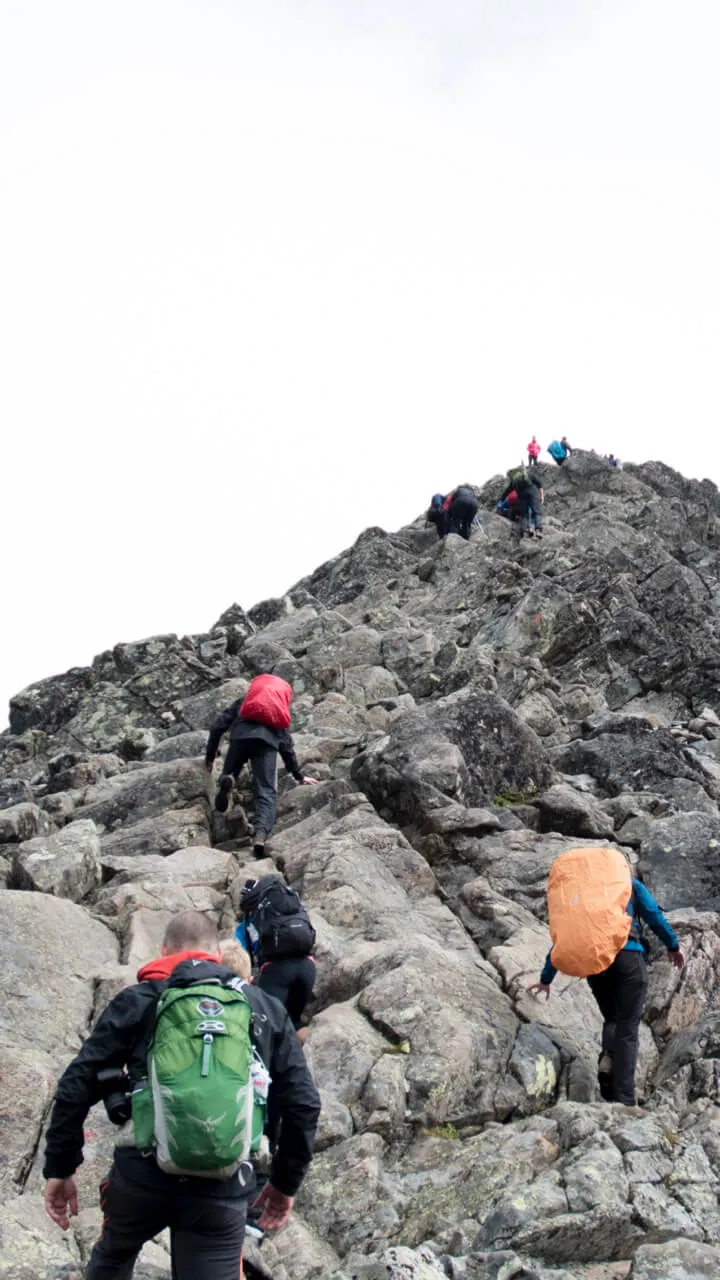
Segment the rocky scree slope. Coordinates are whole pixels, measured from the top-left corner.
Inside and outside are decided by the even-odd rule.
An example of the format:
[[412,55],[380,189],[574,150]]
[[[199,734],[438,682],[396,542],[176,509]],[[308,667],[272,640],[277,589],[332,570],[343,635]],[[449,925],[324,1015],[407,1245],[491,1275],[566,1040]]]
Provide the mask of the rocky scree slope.
[[[299,758],[322,785],[305,790],[284,782],[272,856],[306,900],[318,930],[318,991],[305,1049],[324,1102],[317,1151],[290,1227],[263,1246],[260,1262],[276,1279],[401,1276],[479,1280],[649,1280],[720,1275],[720,863],[720,497],[712,484],[688,482],[658,462],[614,472],[592,455],[546,471],[546,534],[542,543],[517,543],[492,510],[502,479],[480,490],[485,532],[439,542],[421,520],[393,535],[375,528],[284,596],[249,611],[233,605],[205,635],[120,644],[85,668],[33,685],[11,700],[10,729],[0,737],[0,965],[3,1086],[0,1096],[0,1275],[8,1280],[74,1280],[98,1230],[97,1185],[112,1152],[112,1128],[99,1107],[89,1117],[79,1221],[65,1237],[45,1217],[41,1201],[42,1136],[55,1081],[106,1001],[157,951],[170,913],[190,906],[211,912],[230,933],[249,862],[246,790],[228,815],[216,815],[202,756],[209,722],[260,671],[274,671],[295,685],[294,730]],[[559,978],[549,1004],[527,997],[547,948],[544,890],[552,858],[577,843],[623,847],[676,926],[689,960],[683,975],[654,955],[638,1077],[646,1108],[639,1114],[601,1103],[594,1084],[600,1020],[585,984]],[[136,1273],[143,1280],[169,1274],[166,1241],[148,1245]]]

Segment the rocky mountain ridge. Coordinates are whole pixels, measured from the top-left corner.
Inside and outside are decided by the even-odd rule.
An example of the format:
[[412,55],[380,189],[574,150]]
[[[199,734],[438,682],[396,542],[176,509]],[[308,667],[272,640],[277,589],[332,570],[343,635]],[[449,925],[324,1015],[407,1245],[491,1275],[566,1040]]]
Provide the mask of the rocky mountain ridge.
[[[324,1102],[317,1153],[289,1229],[264,1244],[259,1261],[278,1280],[336,1276],[466,1277],[470,1280],[652,1280],[720,1275],[720,1054],[718,909],[720,905],[720,496],[712,484],[687,481],[658,462],[614,471],[596,456],[578,454],[560,468],[544,468],[547,528],[542,543],[516,542],[493,510],[501,479],[479,490],[483,532],[440,542],[422,519],[392,535],[375,528],[282,597],[245,612],[233,604],[204,635],[120,644],[84,667],[29,687],[10,701],[10,729],[0,737],[0,911],[3,1063],[0,1274],[10,1280],[72,1280],[100,1222],[96,1187],[112,1148],[112,1129],[99,1108],[89,1118],[78,1225],[64,1238],[41,1209],[40,1149],[54,1082],[102,1006],[157,949],[170,913],[191,906],[213,912],[229,933],[249,866],[247,790],[227,816],[212,812],[213,787],[201,759],[210,720],[261,671],[273,670],[294,685],[293,730],[299,759],[322,785],[305,790],[283,782],[272,857],[306,900],[318,932],[318,990],[305,1050]],[[561,979],[547,1005],[527,996],[548,947],[544,890],[551,860],[565,847],[610,843],[623,847],[675,925],[689,960],[682,976],[654,954],[638,1076],[645,1106],[638,1114],[600,1102],[595,1080],[600,1017],[585,984]],[[169,1273],[163,1241],[148,1246],[136,1274],[147,1279]]]

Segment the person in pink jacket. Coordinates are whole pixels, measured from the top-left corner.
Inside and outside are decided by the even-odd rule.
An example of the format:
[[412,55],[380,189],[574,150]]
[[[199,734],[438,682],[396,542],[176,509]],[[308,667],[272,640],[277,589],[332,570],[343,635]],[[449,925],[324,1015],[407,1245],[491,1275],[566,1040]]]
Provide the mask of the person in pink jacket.
[[541,448],[537,441],[535,436],[533,435],[531,442],[527,445],[528,459],[528,465],[531,467],[536,466],[539,455],[541,451]]

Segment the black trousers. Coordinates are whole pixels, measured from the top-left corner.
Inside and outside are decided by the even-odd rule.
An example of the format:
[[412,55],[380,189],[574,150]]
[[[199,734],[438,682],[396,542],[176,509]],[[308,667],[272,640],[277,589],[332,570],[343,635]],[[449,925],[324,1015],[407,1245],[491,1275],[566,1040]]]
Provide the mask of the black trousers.
[[313,991],[316,975],[315,962],[308,956],[273,959],[263,965],[256,983],[263,990],[282,1002],[296,1030],[302,1025],[302,1015]]
[[207,1275],[214,1280],[238,1280],[251,1182],[244,1188],[237,1177],[223,1180],[184,1178],[163,1174],[152,1157],[142,1157],[135,1151],[119,1149],[116,1153],[110,1175],[101,1186],[101,1205],[104,1215],[102,1235],[92,1251],[85,1280],[130,1280],[136,1259],[143,1245],[168,1226],[171,1234],[172,1280],[196,1280]]
[[478,507],[476,499],[460,499],[455,500],[451,505],[448,512],[448,532],[457,533],[467,541],[470,537],[472,522],[477,514]]
[[612,1057],[612,1101],[635,1106],[635,1074],[638,1046],[639,1026],[644,1008],[647,985],[647,962],[643,950],[621,950],[608,970],[587,979],[603,1017],[602,1050]]
[[531,467],[538,465],[537,461],[537,457],[529,454],[528,457],[528,466]]
[[542,530],[543,525],[542,510],[539,491],[536,485],[529,484],[518,491],[518,496],[525,512],[522,520],[523,532],[529,527],[528,512],[533,514],[535,530]]
[[277,751],[260,740],[240,740],[230,742],[223,766],[223,775],[231,775],[236,779],[245,764],[249,762],[252,770],[252,782],[255,808],[254,823],[255,838],[261,834],[269,836],[275,824],[277,800]]

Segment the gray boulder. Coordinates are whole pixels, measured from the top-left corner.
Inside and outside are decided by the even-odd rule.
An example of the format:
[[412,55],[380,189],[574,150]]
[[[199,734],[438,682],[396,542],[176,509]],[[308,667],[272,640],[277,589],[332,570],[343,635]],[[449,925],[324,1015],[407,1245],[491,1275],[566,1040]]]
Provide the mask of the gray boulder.
[[684,812],[654,821],[640,842],[640,869],[655,897],[667,909],[695,906],[708,910],[717,910],[720,906],[720,818],[697,812]]
[[79,902],[86,898],[101,883],[100,840],[94,823],[86,820],[70,823],[58,832],[47,837],[37,837],[18,845],[13,864],[14,888],[31,889]]
[[158,815],[167,809],[185,808],[199,801],[208,801],[211,787],[210,778],[202,762],[191,760],[177,760],[172,762],[155,764],[108,779],[88,790],[83,804],[76,810],[76,816],[89,819],[111,831],[124,824],[130,817],[135,822]]
[[542,793],[535,802],[540,814],[541,829],[579,836],[601,837],[612,836],[614,830],[612,820],[600,804],[587,794],[577,791],[566,783],[558,783]]

